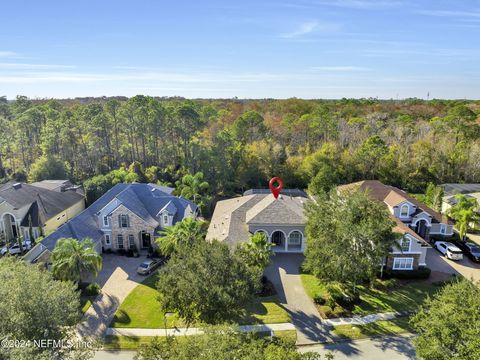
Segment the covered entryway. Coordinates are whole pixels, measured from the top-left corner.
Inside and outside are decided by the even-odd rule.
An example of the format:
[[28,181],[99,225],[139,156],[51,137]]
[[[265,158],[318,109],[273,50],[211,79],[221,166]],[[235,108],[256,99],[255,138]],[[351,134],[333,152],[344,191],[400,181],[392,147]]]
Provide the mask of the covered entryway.
[[140,237],[141,245],[142,249],[148,249],[151,245],[151,235],[150,233],[145,231],[141,231],[140,233]]
[[429,232],[429,228],[428,223],[425,219],[420,219],[422,220],[418,220],[416,226],[416,231],[422,238],[427,239],[428,239]]
[[286,238],[285,234],[281,231],[277,230],[278,231],[274,231],[271,236],[271,243],[275,245],[273,249],[273,251],[281,250],[285,250],[285,244]]
[[2,219],[5,238],[5,240],[10,241],[16,239],[18,236],[18,230],[15,218],[14,216],[8,213],[4,214],[4,215]]

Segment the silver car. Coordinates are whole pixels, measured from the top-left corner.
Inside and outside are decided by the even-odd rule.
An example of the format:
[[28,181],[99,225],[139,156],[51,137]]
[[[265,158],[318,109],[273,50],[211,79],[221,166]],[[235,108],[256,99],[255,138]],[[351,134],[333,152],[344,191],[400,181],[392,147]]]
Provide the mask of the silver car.
[[[14,243],[9,249],[7,246],[3,247],[0,251],[0,253],[2,256],[8,253],[9,253],[12,255],[20,254],[21,253],[20,248],[18,243]],[[24,241],[22,244],[22,248],[24,252],[30,250],[31,248],[31,242],[29,241]]]
[[154,260],[149,260],[142,262],[137,269],[137,273],[141,275],[148,275],[161,265],[162,264],[158,261]]

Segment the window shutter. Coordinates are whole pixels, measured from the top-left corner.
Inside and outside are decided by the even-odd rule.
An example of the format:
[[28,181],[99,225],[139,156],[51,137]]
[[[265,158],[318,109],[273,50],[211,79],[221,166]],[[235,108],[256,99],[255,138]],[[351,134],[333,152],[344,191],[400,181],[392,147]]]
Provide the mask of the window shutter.
[[126,217],[127,227],[130,227],[129,216],[130,215],[125,215]]
[[118,222],[120,228],[121,226],[121,216],[119,213],[118,218]]

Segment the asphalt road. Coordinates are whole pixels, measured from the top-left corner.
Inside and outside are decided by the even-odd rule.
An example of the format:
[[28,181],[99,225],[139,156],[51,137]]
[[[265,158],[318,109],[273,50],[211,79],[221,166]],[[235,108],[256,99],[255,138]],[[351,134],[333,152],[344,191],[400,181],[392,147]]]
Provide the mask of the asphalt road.
[[396,337],[387,337],[376,339],[369,339],[347,342],[341,342],[332,344],[322,345],[307,346],[299,348],[301,352],[312,351],[325,355],[330,352],[334,354],[336,360],[342,360],[346,359],[353,360],[359,359],[374,360],[411,360],[416,359],[415,351],[411,342],[412,336],[400,336]]
[[[361,359],[366,360],[416,360],[415,351],[411,343],[411,336],[399,336],[397,337],[387,337],[376,339],[370,339],[322,345],[304,346],[299,348],[299,352],[313,351],[324,355],[331,352],[335,355],[335,360],[342,360],[346,359],[353,360]],[[106,351],[100,351],[95,354],[94,360],[132,360],[136,352],[128,351],[116,351],[112,352]]]

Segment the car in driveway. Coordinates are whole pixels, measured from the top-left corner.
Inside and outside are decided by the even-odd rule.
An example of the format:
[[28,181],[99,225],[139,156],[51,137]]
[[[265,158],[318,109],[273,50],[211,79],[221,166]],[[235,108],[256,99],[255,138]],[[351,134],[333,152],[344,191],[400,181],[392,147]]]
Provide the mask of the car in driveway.
[[147,275],[151,273],[160,266],[161,266],[163,262],[158,260],[148,260],[143,262],[139,265],[137,269],[137,273],[141,275]]
[[446,257],[451,260],[461,260],[463,259],[463,255],[462,250],[453,244],[449,242],[442,241],[438,241],[434,243],[434,248],[444,255]]
[[[21,253],[20,247],[18,243],[14,243],[13,245],[8,248],[8,246],[4,246],[0,251],[0,255],[4,256],[5,255],[6,255],[8,251],[11,255],[16,255]],[[24,241],[22,244],[23,251],[30,250],[31,248],[31,242],[29,241]]]
[[454,243],[457,247],[461,249],[465,255],[473,261],[479,263],[480,263],[480,246],[474,243],[460,240],[458,240],[454,241]]

